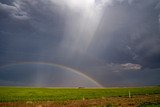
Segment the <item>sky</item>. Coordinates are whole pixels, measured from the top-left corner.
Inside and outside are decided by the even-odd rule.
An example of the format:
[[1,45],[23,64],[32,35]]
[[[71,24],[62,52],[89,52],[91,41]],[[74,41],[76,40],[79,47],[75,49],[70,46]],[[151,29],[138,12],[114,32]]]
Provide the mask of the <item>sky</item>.
[[73,87],[110,87],[143,86],[160,85],[160,5],[160,0],[0,0],[0,85],[15,86],[34,86]]

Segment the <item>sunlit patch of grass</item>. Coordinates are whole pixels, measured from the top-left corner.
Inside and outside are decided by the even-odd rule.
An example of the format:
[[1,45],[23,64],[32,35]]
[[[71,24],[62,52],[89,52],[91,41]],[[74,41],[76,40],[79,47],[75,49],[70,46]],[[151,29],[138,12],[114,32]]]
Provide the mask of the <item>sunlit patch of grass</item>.
[[6,102],[25,101],[62,101],[73,100],[92,99],[100,98],[115,97],[120,97],[118,96],[124,97],[128,97],[128,94],[130,91],[131,95],[131,96],[136,95],[145,95],[156,94],[160,94],[160,87],[154,87],[136,88],[86,88],[82,89],[74,88],[33,88],[15,87],[0,87],[0,102]]

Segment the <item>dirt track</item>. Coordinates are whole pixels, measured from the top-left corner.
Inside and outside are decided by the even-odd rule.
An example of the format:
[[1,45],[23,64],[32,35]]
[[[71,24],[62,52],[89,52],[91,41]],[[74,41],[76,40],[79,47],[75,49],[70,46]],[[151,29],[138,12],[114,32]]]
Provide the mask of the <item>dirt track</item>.
[[87,100],[89,99],[75,100],[59,102],[50,101],[42,102],[34,102],[30,101],[24,102],[16,102],[4,103],[0,103],[0,107],[115,107],[113,106],[118,107],[137,107],[142,104],[147,103],[157,103],[155,104],[159,103],[160,105],[160,94],[157,94],[153,95],[144,95],[132,96],[132,98],[122,97],[113,97],[97,99],[93,99]]

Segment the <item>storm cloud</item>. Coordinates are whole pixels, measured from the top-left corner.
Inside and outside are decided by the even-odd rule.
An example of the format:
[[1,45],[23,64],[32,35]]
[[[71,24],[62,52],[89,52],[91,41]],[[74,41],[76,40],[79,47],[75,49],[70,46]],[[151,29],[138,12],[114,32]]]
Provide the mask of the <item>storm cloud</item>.
[[[160,0],[80,0],[40,0],[36,1],[32,0],[2,0],[0,3],[0,66],[6,65],[19,62],[26,62],[39,61],[55,63],[77,69],[83,73],[94,79],[104,86],[128,86],[155,85],[159,85],[160,63]],[[0,84],[4,85],[8,78],[4,74],[3,69],[0,68],[0,79]],[[45,69],[42,73],[46,72],[51,73],[48,68]],[[31,66],[32,71],[38,69],[38,66],[34,68]],[[11,73],[11,79],[8,80],[14,84]],[[54,86],[58,85],[58,81],[56,81]],[[24,70],[24,74],[30,71]],[[17,70],[19,68],[15,68],[13,71]]]

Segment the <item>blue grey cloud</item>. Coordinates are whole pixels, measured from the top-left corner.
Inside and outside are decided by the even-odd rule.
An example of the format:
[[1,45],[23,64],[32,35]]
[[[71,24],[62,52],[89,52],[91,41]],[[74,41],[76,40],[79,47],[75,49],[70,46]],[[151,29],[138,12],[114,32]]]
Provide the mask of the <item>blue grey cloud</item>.
[[12,5],[11,5],[0,3],[0,10],[4,12],[7,12],[5,13],[12,17],[20,20],[25,20],[29,19],[29,14],[28,16],[27,12],[23,11],[23,10],[20,5],[19,3],[15,2],[13,2]]
[[[85,1],[67,0],[69,1],[45,0],[40,0],[36,1],[32,0],[1,0],[0,3],[0,66],[2,66],[13,63],[28,61],[41,61],[55,63],[67,66],[79,70],[83,73],[95,79],[105,86],[112,86],[143,85],[155,85],[159,84],[160,51],[160,0],[101,0],[94,2],[94,0]],[[14,73],[10,75],[11,79],[7,78],[2,69],[0,69],[0,80],[2,85],[9,83],[14,84]],[[31,71],[35,70],[35,68],[30,67]],[[47,72],[51,73],[49,69],[46,67]],[[22,73],[29,72],[28,76],[30,76],[30,72],[27,71]],[[13,71],[18,69],[18,65]],[[24,83],[28,84],[24,79]],[[8,72],[13,70],[11,68]],[[54,83],[58,85],[58,82]],[[57,72],[56,74],[60,76]]]

